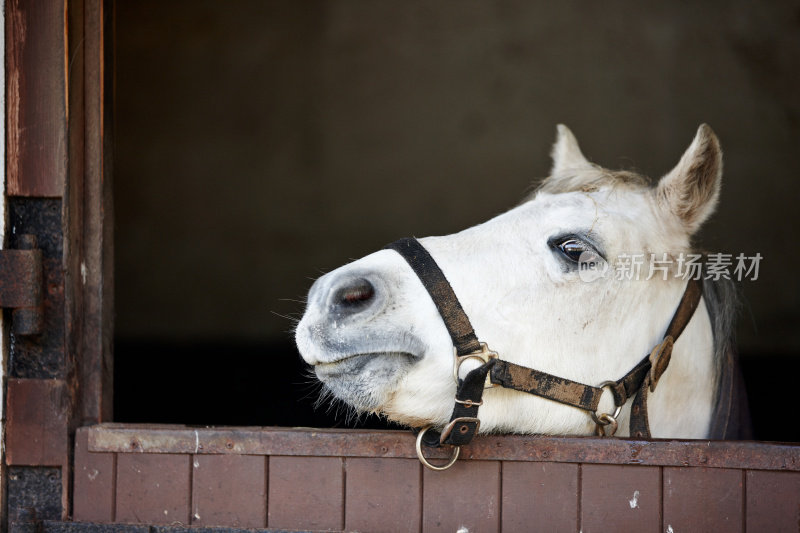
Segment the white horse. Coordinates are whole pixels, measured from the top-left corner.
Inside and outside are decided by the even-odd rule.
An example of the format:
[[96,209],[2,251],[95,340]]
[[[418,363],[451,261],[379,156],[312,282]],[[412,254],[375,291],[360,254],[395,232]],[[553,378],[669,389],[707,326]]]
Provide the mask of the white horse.
[[[622,377],[660,342],[688,282],[675,275],[679,256],[692,252],[691,239],[716,208],[721,185],[722,157],[717,138],[708,126],[703,125],[675,168],[653,185],[635,173],[603,169],[584,158],[571,131],[559,125],[551,174],[524,203],[484,223],[452,235],[419,239],[448,278],[479,338],[505,360],[593,386]],[[381,413],[392,420],[412,427],[445,426],[450,419],[456,387],[453,377],[453,344],[437,309],[418,278],[403,258],[392,250],[381,250],[318,278],[309,293],[307,308],[296,330],[296,341],[302,356],[331,394],[361,412]],[[670,364],[649,400],[649,419],[653,437],[708,438],[719,394],[721,369],[728,347],[732,312],[729,291],[719,283],[706,281],[702,301],[674,347]],[[530,394],[502,388],[486,389],[480,411],[480,432],[592,435],[596,425],[585,411]],[[640,278],[631,280],[614,269],[619,257],[644,256]],[[589,282],[578,264],[588,259],[607,274]],[[630,400],[622,407],[617,435],[629,435]],[[611,393],[603,393],[599,411],[611,413],[614,409]],[[648,277],[652,257],[670,269]]]

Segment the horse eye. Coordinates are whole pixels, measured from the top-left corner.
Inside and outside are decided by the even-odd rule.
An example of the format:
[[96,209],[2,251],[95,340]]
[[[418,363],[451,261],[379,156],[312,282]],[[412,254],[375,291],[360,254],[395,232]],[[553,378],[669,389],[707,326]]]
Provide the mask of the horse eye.
[[584,242],[574,238],[571,238],[564,241],[557,246],[564,256],[577,264],[581,259],[582,254],[589,252],[594,256],[596,254],[591,246]]

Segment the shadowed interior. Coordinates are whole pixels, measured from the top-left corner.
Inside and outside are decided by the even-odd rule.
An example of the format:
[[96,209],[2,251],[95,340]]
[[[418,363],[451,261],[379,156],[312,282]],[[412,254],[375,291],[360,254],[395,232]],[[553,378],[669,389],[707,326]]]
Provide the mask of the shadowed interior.
[[[699,122],[708,122],[719,135],[726,158],[720,208],[700,238],[705,250],[764,255],[759,281],[741,283],[744,304],[737,333],[758,438],[800,441],[793,424],[777,427],[775,405],[791,405],[794,375],[800,368],[800,279],[794,274],[800,251],[789,245],[800,211],[794,209],[800,165],[795,148],[800,126],[800,82],[795,73],[800,51],[798,6],[788,1],[653,7],[622,1],[609,6],[508,2],[465,10],[458,1],[400,7],[389,4],[262,2],[258,0],[145,2],[117,1],[115,164],[116,286],[115,419],[119,421],[230,424],[331,425],[343,422],[313,409],[315,396],[291,339],[292,318],[299,318],[310,279],[406,235],[446,234],[471,226],[515,205],[548,169],[554,124],[565,122],[578,134],[587,157],[612,168],[632,168],[654,177],[668,170]],[[346,293],[345,301],[364,303],[370,290],[362,288]],[[706,21],[714,19],[716,31],[707,32]]]

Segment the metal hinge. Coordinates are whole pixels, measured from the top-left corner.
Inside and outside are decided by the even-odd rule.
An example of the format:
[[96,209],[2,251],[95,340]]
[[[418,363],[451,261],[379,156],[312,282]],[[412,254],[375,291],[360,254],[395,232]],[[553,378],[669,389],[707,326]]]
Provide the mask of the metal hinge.
[[42,332],[44,319],[43,304],[43,282],[42,251],[37,248],[37,243],[35,235],[19,235],[18,242],[19,249],[6,249],[0,250],[0,307],[11,309],[12,322],[11,326],[13,334],[22,335],[35,335]]

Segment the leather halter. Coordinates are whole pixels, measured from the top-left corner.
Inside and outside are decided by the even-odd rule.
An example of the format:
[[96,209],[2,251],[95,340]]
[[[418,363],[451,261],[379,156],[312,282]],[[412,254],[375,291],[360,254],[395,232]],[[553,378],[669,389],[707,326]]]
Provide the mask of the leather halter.
[[[477,432],[480,423],[477,417],[487,379],[491,384],[532,394],[587,411],[595,422],[598,435],[613,435],[621,407],[633,396],[630,421],[630,433],[633,437],[650,438],[650,431],[647,410],[647,391],[654,391],[659,379],[669,364],[673,345],[693,316],[702,296],[702,281],[690,280],[661,342],[628,373],[617,381],[607,381],[598,386],[587,385],[502,360],[484,344],[480,343],[468,318],[443,272],[425,248],[415,238],[404,238],[388,245],[387,249],[395,250],[405,259],[417,275],[438,309],[452,340],[456,354],[454,373],[458,382],[455,404],[450,423],[443,429],[437,443],[426,441],[428,445],[448,444],[458,446],[469,443]],[[609,389],[613,397],[616,409],[614,413],[596,413],[604,389]],[[480,359],[483,364],[468,373],[463,380],[458,379],[458,366],[468,358]]]

